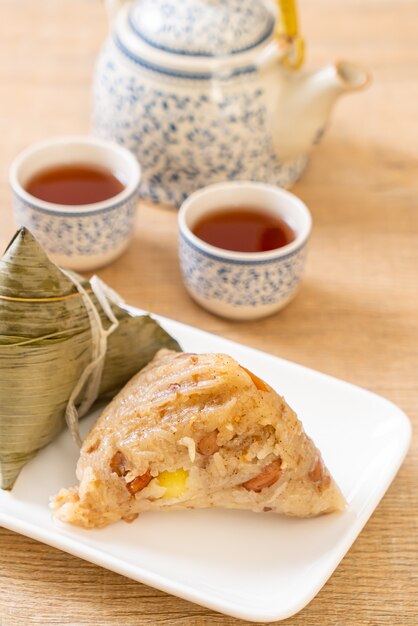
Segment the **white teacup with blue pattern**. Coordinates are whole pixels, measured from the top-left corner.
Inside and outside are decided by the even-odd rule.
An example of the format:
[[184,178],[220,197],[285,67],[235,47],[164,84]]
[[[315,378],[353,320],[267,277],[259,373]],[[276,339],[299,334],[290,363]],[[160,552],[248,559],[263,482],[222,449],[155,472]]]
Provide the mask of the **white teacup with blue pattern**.
[[[275,186],[252,182],[228,182],[209,186],[193,194],[183,203],[178,216],[179,234],[179,253],[181,270],[186,288],[196,302],[211,312],[230,319],[249,320],[268,316],[282,308],[295,296],[301,279],[312,222],[310,213],[304,203],[293,194]],[[251,207],[284,219],[295,233],[295,239],[284,247],[264,252],[237,252],[218,248],[203,241],[193,233],[194,226],[205,216],[221,209],[239,209]]]
[[[127,149],[113,142],[85,136],[74,136],[51,139],[41,142],[29,147],[16,158],[10,167],[10,183],[13,191],[15,220],[18,225],[27,227],[38,240],[56,263],[64,267],[78,271],[90,271],[109,263],[118,257],[128,247],[133,231],[138,189],[140,181],[140,168],[136,159]],[[81,164],[98,166],[108,169],[120,179],[125,187],[121,192],[107,200],[85,205],[65,205],[48,202],[37,198],[26,191],[25,186],[31,177],[43,170],[59,165]]]

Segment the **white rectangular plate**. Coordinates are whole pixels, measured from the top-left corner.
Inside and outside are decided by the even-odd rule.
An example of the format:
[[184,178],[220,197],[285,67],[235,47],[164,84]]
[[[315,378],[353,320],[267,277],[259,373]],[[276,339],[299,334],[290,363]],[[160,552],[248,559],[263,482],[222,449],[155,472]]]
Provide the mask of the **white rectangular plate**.
[[[318,592],[335,569],[366,523],[393,479],[408,449],[411,433],[409,420],[400,409],[381,397],[349,384],[267,354],[162,317],[161,323],[181,344],[185,351],[227,353],[265,380],[281,394],[297,412],[308,434],[313,438],[348,502],[346,512],[305,520],[236,511],[210,510],[144,514],[130,525],[121,522],[100,530],[85,530],[53,522],[47,500],[62,487],[75,484],[75,469],[78,452],[67,431],[54,441],[24,468],[12,492],[0,491],[0,522],[3,526],[134,579],[210,608],[242,619],[267,622],[287,618],[303,608]],[[83,432],[87,433],[96,419],[94,415],[82,421]]]

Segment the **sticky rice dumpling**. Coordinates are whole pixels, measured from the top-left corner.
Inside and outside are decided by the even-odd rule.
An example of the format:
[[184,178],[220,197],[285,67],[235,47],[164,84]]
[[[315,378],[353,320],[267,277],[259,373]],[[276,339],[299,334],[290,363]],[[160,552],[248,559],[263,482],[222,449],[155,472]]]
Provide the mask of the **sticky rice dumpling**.
[[344,509],[344,499],[323,462],[320,453],[305,432],[295,413],[273,389],[230,357],[222,354],[180,354],[162,349],[151,363],[131,380],[103,412],[83,444],[77,467],[78,487],[61,490],[51,503],[57,517],[63,521],[89,528],[104,526],[121,519],[131,522],[140,512],[213,507],[244,509],[260,512],[272,512],[305,517]]
[[[92,332],[90,316],[82,296],[72,279],[51,261],[33,236],[25,229],[20,229],[0,260],[0,488],[10,489],[23,466],[41,448],[50,442],[65,425],[65,413],[68,401],[76,385],[92,358]],[[120,306],[111,303],[111,308],[119,324],[115,331],[108,337],[106,353],[98,391],[98,397],[116,392],[163,347],[179,349],[178,344],[149,315],[133,316]],[[104,328],[109,327],[109,320],[87,282],[78,277],[97,311]],[[84,398],[81,391],[79,402]]]

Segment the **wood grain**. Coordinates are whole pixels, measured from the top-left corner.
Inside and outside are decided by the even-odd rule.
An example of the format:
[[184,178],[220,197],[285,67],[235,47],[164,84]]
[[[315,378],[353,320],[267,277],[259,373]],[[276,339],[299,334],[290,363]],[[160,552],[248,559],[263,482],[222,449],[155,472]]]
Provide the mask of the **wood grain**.
[[[417,425],[418,419],[418,115],[418,2],[404,0],[300,0],[302,28],[307,38],[309,67],[344,57],[368,64],[374,76],[373,88],[361,95],[347,97],[338,104],[328,133],[315,153],[305,177],[294,189],[310,206],[315,221],[307,272],[299,297],[279,315],[257,323],[233,323],[213,317],[192,303],[181,285],[176,253],[176,213],[143,204],[138,209],[136,237],[126,255],[99,274],[131,303],[351,381],[384,395],[402,407]],[[14,231],[7,177],[8,163],[26,145],[45,136],[89,131],[90,84],[95,56],[107,30],[102,6],[98,0],[0,0],[0,244],[3,248]],[[134,582],[4,529],[0,530],[0,625],[161,625],[236,626],[241,623]],[[418,499],[417,494],[418,445],[415,437],[409,456],[376,512],[329,582],[306,609],[284,623],[294,626],[404,626],[418,624],[417,536]]]

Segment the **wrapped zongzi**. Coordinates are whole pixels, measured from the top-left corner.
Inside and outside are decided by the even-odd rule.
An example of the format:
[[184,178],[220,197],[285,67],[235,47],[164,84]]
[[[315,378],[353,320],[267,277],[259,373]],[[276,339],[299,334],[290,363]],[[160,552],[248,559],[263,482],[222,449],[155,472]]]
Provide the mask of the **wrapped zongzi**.
[[[50,442],[64,426],[70,400],[80,381],[84,382],[73,401],[76,406],[82,405],[88,392],[90,405],[95,398],[115,393],[163,347],[179,350],[178,344],[148,315],[134,316],[109,298],[100,298],[90,283],[61,269],[52,262],[32,235],[24,228],[17,232],[0,261],[0,486],[4,489],[11,489],[23,465],[41,448]],[[96,390],[91,391],[91,374],[100,373]],[[113,332],[107,335],[111,325]]]

